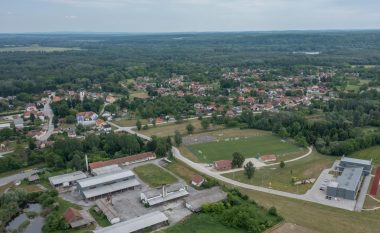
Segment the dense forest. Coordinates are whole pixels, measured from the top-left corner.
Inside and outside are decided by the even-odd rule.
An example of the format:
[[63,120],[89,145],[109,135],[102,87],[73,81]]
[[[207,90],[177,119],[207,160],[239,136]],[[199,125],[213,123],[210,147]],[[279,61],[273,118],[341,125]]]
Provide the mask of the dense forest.
[[[189,79],[197,81],[207,81],[220,78],[222,70],[227,67],[283,67],[282,72],[294,73],[294,67],[312,65],[344,67],[348,64],[364,65],[371,64],[380,64],[380,31],[312,31],[308,32],[256,32],[234,33],[195,33],[173,34],[77,34],[30,34],[20,35],[4,34],[0,35],[0,96],[16,95],[22,92],[35,93],[50,89],[62,88],[66,89],[93,88],[93,84],[101,84],[102,90],[112,92],[123,92],[123,88],[119,85],[119,81],[140,76],[148,76],[165,79],[174,73],[188,75]],[[15,46],[31,46],[37,45],[44,47],[81,48],[77,50],[59,52],[8,52],[2,49],[11,48]],[[319,52],[315,55],[307,55],[302,52]]]

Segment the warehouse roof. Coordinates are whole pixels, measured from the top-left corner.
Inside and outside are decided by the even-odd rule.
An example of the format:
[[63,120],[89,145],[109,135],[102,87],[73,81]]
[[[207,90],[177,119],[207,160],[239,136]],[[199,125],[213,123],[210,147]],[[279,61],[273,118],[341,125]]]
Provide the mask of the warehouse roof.
[[92,172],[93,174],[98,176],[99,175],[110,173],[111,173],[119,171],[123,171],[122,170],[118,165],[114,164],[115,165],[111,165],[107,166],[94,169],[92,169]]
[[130,188],[137,186],[141,185],[140,184],[136,179],[132,179],[128,180],[111,184],[102,186],[95,188],[84,190],[82,190],[82,192],[86,199],[100,196],[106,194],[111,193],[122,190]]
[[337,181],[339,184],[338,188],[343,188],[347,190],[356,191],[356,190],[360,183],[361,178],[363,171],[363,167],[353,167],[351,168],[345,168],[342,173],[337,179]]
[[118,221],[120,221],[119,216],[118,215],[116,211],[113,207],[112,204],[108,202],[104,199],[101,199],[96,201],[96,204],[98,207],[100,209],[110,222],[112,222],[113,219],[119,219]]
[[76,171],[78,172],[69,173],[61,175],[50,177],[49,178],[50,183],[53,185],[63,184],[63,183],[75,181],[86,178],[88,176],[81,171]]
[[342,157],[341,160],[343,162],[353,163],[357,164],[366,165],[371,165],[372,163],[372,161],[368,160],[357,159],[353,158],[346,157]]
[[107,166],[111,165],[120,164],[131,163],[151,158],[156,158],[156,157],[155,153],[151,152],[144,152],[146,153],[142,153],[134,155],[123,157],[111,160],[94,162],[89,164],[91,170],[98,168]]
[[163,223],[168,221],[168,219],[164,213],[157,211],[155,211],[130,220],[126,221],[107,227],[97,230],[93,231],[96,233],[129,233],[138,231],[159,224]]
[[128,170],[122,170],[124,171],[119,171],[117,172],[104,174],[97,176],[96,176],[81,180],[78,181],[78,185],[82,188],[92,187],[93,186],[103,184],[122,179],[130,177],[134,177],[135,175],[132,171]]

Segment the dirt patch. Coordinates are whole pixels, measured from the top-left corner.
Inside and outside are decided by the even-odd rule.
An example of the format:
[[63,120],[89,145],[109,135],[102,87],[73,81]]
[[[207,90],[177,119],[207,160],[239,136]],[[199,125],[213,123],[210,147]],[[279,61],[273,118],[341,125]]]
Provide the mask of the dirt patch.
[[295,225],[297,224],[289,223],[285,223],[277,227],[271,229],[265,232],[266,233],[317,233],[317,232],[301,226]]

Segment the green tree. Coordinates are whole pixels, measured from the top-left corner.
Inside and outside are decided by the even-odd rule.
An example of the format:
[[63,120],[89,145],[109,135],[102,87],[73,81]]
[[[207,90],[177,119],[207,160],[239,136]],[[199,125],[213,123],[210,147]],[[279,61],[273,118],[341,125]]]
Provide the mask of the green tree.
[[192,134],[194,132],[195,128],[190,122],[186,127],[188,134]]
[[234,154],[233,152],[232,158],[233,156],[232,163],[232,167],[235,168],[237,167],[240,168],[243,166],[245,159],[245,158],[241,153],[237,152],[235,152]]
[[286,128],[285,127],[281,127],[278,133],[278,134],[281,138],[285,138],[288,137],[288,132]]
[[285,162],[283,161],[281,161],[279,165],[281,167],[279,168],[284,168],[285,166]]
[[142,124],[140,120],[137,120],[136,125],[137,129],[140,130],[141,130],[142,126]]
[[210,123],[209,119],[205,118],[204,117],[201,121],[201,125],[204,130],[208,129],[210,125]]
[[175,143],[176,146],[180,146],[182,143],[182,137],[179,131],[177,130],[176,129],[174,137]]
[[253,177],[255,170],[254,164],[250,161],[244,166],[244,172],[248,179],[251,179]]

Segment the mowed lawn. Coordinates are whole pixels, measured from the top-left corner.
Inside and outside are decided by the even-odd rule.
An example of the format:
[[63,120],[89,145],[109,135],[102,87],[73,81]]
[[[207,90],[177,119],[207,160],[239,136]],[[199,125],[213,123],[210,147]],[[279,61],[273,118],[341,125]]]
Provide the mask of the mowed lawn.
[[166,184],[171,184],[176,182],[178,180],[174,176],[156,165],[152,164],[146,164],[148,165],[144,165],[137,167],[133,169],[140,179],[147,184],[152,187],[157,187]]
[[180,223],[163,231],[160,233],[242,233],[246,231],[238,229],[227,227],[223,225],[214,217],[210,215],[206,214],[194,214],[189,217]]
[[294,162],[286,163],[285,167],[281,168],[275,165],[270,167],[256,169],[255,173],[253,178],[249,180],[246,176],[243,171],[231,173],[224,174],[224,176],[241,182],[259,186],[267,187],[283,191],[302,194],[312,187],[312,184],[308,184],[300,185],[296,186],[292,184],[292,179],[293,177],[299,180],[310,178],[318,178],[322,170],[331,167],[333,163],[338,157],[329,156],[320,154],[314,150],[312,154],[307,157]]
[[279,137],[274,135],[260,135],[262,136],[241,137],[227,138],[217,141],[208,143],[191,145],[188,147],[193,154],[202,162],[207,163],[211,163],[216,160],[231,159],[234,152],[239,152],[243,154],[246,158],[251,158],[259,156],[257,155],[274,154],[280,156],[284,156],[289,154],[298,153],[301,151],[306,151],[305,148],[301,148],[292,143],[283,140]]
[[372,160],[374,165],[380,165],[380,146],[374,146],[356,152],[349,156],[350,157],[361,159]]

